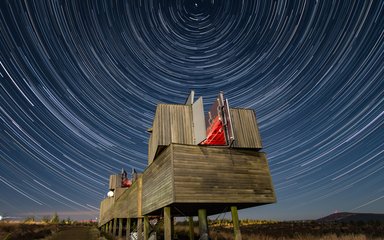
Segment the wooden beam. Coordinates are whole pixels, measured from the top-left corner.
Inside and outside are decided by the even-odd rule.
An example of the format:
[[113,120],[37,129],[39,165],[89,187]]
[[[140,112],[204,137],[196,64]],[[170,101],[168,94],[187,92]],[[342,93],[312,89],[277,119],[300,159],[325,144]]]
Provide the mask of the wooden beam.
[[150,228],[149,220],[148,216],[144,216],[144,240],[148,240],[149,236]]
[[189,223],[189,240],[194,240],[194,226],[193,217],[191,216],[188,217]]
[[126,229],[126,240],[131,240],[130,236],[131,230],[131,218],[127,218]]
[[118,220],[119,220],[118,235],[119,238],[122,238],[123,226],[123,218],[119,218]]
[[113,221],[113,233],[112,231],[113,236],[116,236],[117,232],[117,218],[114,218]]
[[137,224],[137,232],[138,236],[137,240],[142,240],[143,225],[142,213],[142,177],[139,177],[137,180],[138,197],[137,200],[137,211],[138,215]]
[[169,207],[164,207],[163,212],[164,210],[164,239],[167,240],[171,240],[172,238],[172,234],[171,227],[172,229],[171,222],[171,208]]
[[113,220],[110,220],[109,223],[109,233],[112,234],[113,230]]
[[175,218],[171,216],[171,229],[172,239],[177,239],[177,238],[176,234],[174,230],[175,222]]
[[138,218],[137,221],[137,240],[141,240],[143,239],[142,236],[143,229],[142,218]]
[[234,230],[234,240],[242,240],[241,231],[240,233],[239,223],[237,207],[235,206],[231,206],[231,210],[233,226]]
[[143,186],[142,181],[142,177],[139,177],[137,180],[137,214],[139,218],[142,217],[142,189],[143,191],[142,184]]
[[198,210],[199,228],[200,236],[200,240],[209,240],[208,227],[207,218],[207,214],[206,209],[200,209]]

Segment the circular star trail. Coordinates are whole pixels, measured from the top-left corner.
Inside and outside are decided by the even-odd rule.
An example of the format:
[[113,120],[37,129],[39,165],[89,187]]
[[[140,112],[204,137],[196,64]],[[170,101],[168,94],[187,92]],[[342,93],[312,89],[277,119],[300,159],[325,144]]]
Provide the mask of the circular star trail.
[[335,210],[344,211],[383,212],[384,198],[384,43],[384,3],[380,1],[230,1],[206,0],[62,1],[18,1],[2,0],[0,7],[0,213],[18,216],[58,214],[75,218],[97,217],[99,202],[106,196],[109,175],[124,169],[145,170],[148,135],[145,130],[151,126],[157,103],[183,103],[191,88],[203,97],[207,108],[219,92],[223,90],[231,106],[255,108],[277,195],[278,203],[255,209],[242,210],[242,216],[256,218],[296,219],[321,217]]

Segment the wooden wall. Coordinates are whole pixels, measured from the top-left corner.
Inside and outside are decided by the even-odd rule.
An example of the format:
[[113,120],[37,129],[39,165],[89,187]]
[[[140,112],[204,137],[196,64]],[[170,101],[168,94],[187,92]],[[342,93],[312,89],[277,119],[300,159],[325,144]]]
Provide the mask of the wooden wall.
[[250,109],[231,108],[230,111],[231,116],[234,135],[235,141],[232,147],[237,148],[250,148],[261,149],[262,147],[261,137],[259,131],[254,110]]
[[152,131],[149,141],[148,148],[148,166],[158,154],[167,146],[172,143],[189,144],[193,144],[192,114],[191,105],[162,104],[159,104],[156,109],[155,117],[153,122]]
[[109,182],[109,190],[113,190],[119,187],[121,187],[121,175],[117,174],[113,175],[110,175]]
[[114,216],[118,218],[123,218],[128,216],[131,217],[139,217],[138,202],[137,200],[139,195],[140,194],[138,185],[139,181],[134,182],[131,187],[124,192],[120,197],[115,200],[115,203]]
[[114,199],[112,198],[106,198],[101,202],[100,207],[99,222],[99,226],[103,225],[111,219],[113,218]]
[[173,195],[174,194],[173,187],[172,152],[172,148],[168,147],[162,152],[159,155],[145,171],[143,175],[143,183],[142,208],[143,214],[147,214],[156,210],[160,209],[165,206],[172,203],[174,198]]
[[115,190],[115,196],[113,197],[104,199],[101,203],[100,208],[99,227],[114,218],[136,218],[141,216],[141,210],[138,201],[140,194],[141,188],[139,187],[141,179],[136,180],[130,188],[119,188]]
[[[148,165],[152,162],[161,151],[171,143],[184,144],[194,144],[193,123],[193,117],[191,105],[159,104],[157,107],[148,146]],[[262,149],[262,144],[261,139],[256,119],[255,112],[251,109],[230,108],[230,111],[235,141],[231,147],[236,148],[249,148]]]
[[[225,147],[172,144],[159,155],[145,171],[143,175],[143,213],[144,215],[159,211],[164,207],[169,205],[178,206],[179,210],[187,212],[191,209],[202,207],[215,209],[208,212],[218,213],[218,206],[222,206],[234,204],[239,206],[239,208],[256,206],[275,202],[276,200],[268,164],[265,154],[255,149],[232,149]],[[184,206],[189,209],[183,209]]]
[[[223,147],[171,144],[165,148],[147,168],[141,176],[140,181],[136,181],[131,187],[124,191],[118,193],[113,202],[106,198],[101,205],[100,222],[115,218],[135,218],[142,215],[158,214],[165,206],[176,206],[180,212],[196,212],[200,208],[206,208],[210,214],[221,213],[223,207],[235,205],[239,208],[251,207],[275,202],[276,200],[268,164],[265,154],[255,149],[243,149]],[[142,193],[139,187],[142,180]]]
[[247,150],[200,146],[181,145],[173,144],[173,162],[175,203],[254,203],[255,205],[275,202],[275,196],[268,164],[265,154],[254,150]]

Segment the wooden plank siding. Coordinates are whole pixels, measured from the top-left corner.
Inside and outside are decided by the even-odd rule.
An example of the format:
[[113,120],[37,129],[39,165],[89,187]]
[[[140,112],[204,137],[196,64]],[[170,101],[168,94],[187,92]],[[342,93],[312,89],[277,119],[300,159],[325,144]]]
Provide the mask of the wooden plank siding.
[[162,104],[159,104],[156,109],[155,117],[153,122],[152,131],[149,141],[148,148],[148,165],[152,162],[157,155],[167,146],[172,143],[189,144],[193,144],[192,114],[192,110],[191,105]]
[[145,171],[143,175],[143,188],[142,199],[143,197],[142,208],[143,214],[147,214],[160,209],[172,203],[174,199],[173,194],[173,173],[172,152],[172,148],[168,147],[162,152],[159,155]]
[[254,110],[250,109],[231,108],[230,111],[231,116],[234,135],[235,140],[232,146],[234,148],[252,148],[261,149],[262,147],[261,137],[259,131],[255,113]]
[[115,218],[136,218],[141,216],[138,209],[138,200],[137,202],[139,192],[138,189],[138,181],[135,181],[130,188],[121,188],[114,190],[117,194],[113,197],[104,199],[101,203],[100,208],[99,227],[100,226],[111,220]]
[[239,209],[249,207],[272,203],[276,201],[275,194],[272,183],[268,163],[265,154],[255,149],[232,149],[224,147],[172,144],[159,155],[145,171],[143,175],[143,215],[160,213],[162,208],[166,206],[177,206],[179,212],[172,211],[177,215],[181,212],[195,212],[200,208],[206,208],[210,214],[220,213],[221,207],[228,207],[232,205],[237,205]]
[[113,190],[121,186],[121,175],[117,174],[113,175],[110,175],[109,182],[109,190]]
[[[193,123],[193,117],[191,105],[159,104],[156,109],[155,115],[152,128],[152,132],[149,138],[148,151],[148,166],[155,159],[157,155],[171,143],[186,144],[194,144]],[[230,111],[235,141],[232,146],[234,148],[249,148],[262,149],[262,144],[258,127],[254,110],[250,109],[231,108]]]
[[255,204],[275,202],[275,196],[270,174],[267,160],[264,153],[253,150],[230,149],[228,148],[181,145],[173,144],[173,162],[175,203],[255,203]]
[[113,218],[114,199],[112,198],[107,198],[103,200],[102,199],[100,206],[99,222],[99,226],[101,226],[103,225]]
[[138,185],[140,180],[138,179],[139,180],[135,181],[125,194],[121,195],[120,198],[116,199],[116,203],[115,201],[116,206],[115,213],[115,217],[118,218],[126,216],[135,217],[140,217],[141,215],[139,214],[140,210],[138,210],[138,203],[137,201],[139,193],[139,189]]
[[100,209],[100,223],[105,222],[114,218],[135,218],[142,214],[147,215],[160,214],[164,207],[173,206],[172,215],[179,215],[183,213],[196,213],[198,209],[203,208],[210,214],[220,213],[224,207],[236,206],[240,209],[276,202],[268,164],[265,154],[255,149],[240,149],[224,147],[170,144],[156,158],[147,168],[141,176],[142,186],[141,199],[137,181],[129,188],[124,191],[116,191],[117,195],[113,198],[103,200]]

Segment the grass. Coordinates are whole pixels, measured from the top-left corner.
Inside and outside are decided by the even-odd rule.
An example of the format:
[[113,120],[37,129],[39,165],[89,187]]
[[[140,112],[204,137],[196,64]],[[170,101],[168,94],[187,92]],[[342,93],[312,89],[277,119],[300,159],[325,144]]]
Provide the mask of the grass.
[[[332,222],[299,221],[291,222],[282,222],[243,220],[240,223],[241,234],[243,240],[326,240],[377,240],[384,239],[384,222],[352,222],[348,223]],[[0,240],[20,240],[43,239],[54,239],[49,236],[60,236],[60,231],[66,230],[67,234],[75,228],[77,228],[77,234],[89,234],[88,238],[92,238],[98,234],[98,232],[95,225],[85,225],[90,229],[84,232],[81,224],[60,224],[26,223],[12,223],[0,222]],[[210,231],[209,235],[212,240],[234,240],[232,222],[227,221],[209,221],[209,227]],[[178,222],[174,228],[178,240],[189,239],[188,236],[189,227],[187,222]],[[195,239],[199,239],[198,228],[198,223],[194,222]],[[162,239],[162,227],[159,228],[158,235],[158,239]],[[101,235],[106,239],[114,239],[108,235]]]
[[[263,221],[241,220],[240,225],[241,234],[243,240],[310,240],[318,239],[325,240],[334,240],[338,239],[345,240],[349,239],[356,240],[377,240],[384,239],[384,222],[353,222],[349,223],[329,222],[301,221],[282,222],[270,221]],[[214,221],[209,224],[210,233],[209,233],[211,240],[230,240],[234,239],[233,228],[230,221]],[[179,240],[188,239],[188,226],[186,222],[182,223],[178,223],[174,228]],[[195,221],[195,239],[198,239],[198,223]]]
[[0,223],[0,240],[25,240],[38,239],[43,238],[49,235],[53,232],[57,230],[57,226],[45,224],[31,223],[8,223],[2,222],[4,223]]
[[[86,239],[91,239],[98,234],[98,231],[95,224],[59,224],[45,223],[33,222],[29,223],[9,222],[0,222],[0,240],[21,240],[44,239],[58,239],[54,237],[57,233],[60,237],[61,231],[69,229],[71,232],[71,228],[75,229],[73,234],[74,237],[74,233],[83,235],[87,233],[90,237]],[[76,239],[75,237],[71,239]],[[79,231],[75,231],[76,229]]]
[[[243,233],[242,238],[244,240],[316,240],[363,240],[374,239],[372,238],[368,238],[364,235],[356,235],[352,234],[350,235],[338,236],[335,234],[328,234],[321,236],[317,236],[302,234],[304,235],[298,235],[295,237],[279,237],[277,238],[266,235],[246,234],[245,236]],[[233,234],[223,234],[217,235],[215,234],[211,234],[211,239],[218,239],[216,240],[223,239],[230,240],[234,239]],[[383,238],[377,238],[377,240],[381,239]]]

